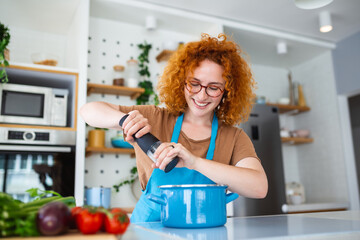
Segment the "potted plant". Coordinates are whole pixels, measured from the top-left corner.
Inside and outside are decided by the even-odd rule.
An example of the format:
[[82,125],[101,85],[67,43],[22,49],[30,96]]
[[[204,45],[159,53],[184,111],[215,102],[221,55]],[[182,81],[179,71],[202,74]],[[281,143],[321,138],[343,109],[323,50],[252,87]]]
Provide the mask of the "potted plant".
[[8,55],[8,51],[7,47],[10,41],[10,33],[8,27],[7,27],[3,24],[0,21],[0,66],[2,66],[3,67],[0,72],[0,79],[2,83],[7,83],[8,81],[8,79],[5,67],[8,66],[9,66],[8,59],[9,59]]

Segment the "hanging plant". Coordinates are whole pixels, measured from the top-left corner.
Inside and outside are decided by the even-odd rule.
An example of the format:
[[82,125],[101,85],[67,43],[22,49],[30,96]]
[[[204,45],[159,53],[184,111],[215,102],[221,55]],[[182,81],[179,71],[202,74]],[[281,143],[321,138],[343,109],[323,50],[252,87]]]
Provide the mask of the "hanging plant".
[[150,79],[151,74],[150,74],[148,66],[149,62],[149,53],[152,47],[152,45],[146,43],[148,42],[144,41],[145,42],[137,45],[138,47],[141,51],[140,55],[138,56],[139,66],[139,73],[141,77],[142,81],[140,82],[138,86],[145,89],[145,92],[140,95],[137,99],[137,105],[146,105],[151,104],[158,105],[159,103],[158,97],[156,93],[154,92],[152,83]]
[[135,183],[134,182],[138,176],[137,169],[137,168],[135,165],[130,171],[130,175],[127,179],[116,185],[113,185],[113,189],[114,188],[116,192],[119,192],[120,188],[124,185],[129,184]]
[[3,24],[0,21],[0,66],[3,67],[0,72],[0,79],[2,83],[6,83],[8,82],[8,78],[5,67],[9,66],[9,64],[6,58],[5,57],[5,51],[7,51],[7,47],[10,41],[10,33],[8,27],[7,27]]

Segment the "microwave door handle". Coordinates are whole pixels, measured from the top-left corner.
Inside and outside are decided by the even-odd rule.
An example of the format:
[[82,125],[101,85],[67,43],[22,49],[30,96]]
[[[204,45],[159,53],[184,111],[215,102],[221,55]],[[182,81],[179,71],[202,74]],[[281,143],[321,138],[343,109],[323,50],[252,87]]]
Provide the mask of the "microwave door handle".
[[70,147],[66,147],[48,146],[28,146],[20,145],[22,146],[16,145],[0,145],[0,152],[1,150],[26,152],[30,151],[35,152],[33,151],[46,152],[71,152],[71,148]]

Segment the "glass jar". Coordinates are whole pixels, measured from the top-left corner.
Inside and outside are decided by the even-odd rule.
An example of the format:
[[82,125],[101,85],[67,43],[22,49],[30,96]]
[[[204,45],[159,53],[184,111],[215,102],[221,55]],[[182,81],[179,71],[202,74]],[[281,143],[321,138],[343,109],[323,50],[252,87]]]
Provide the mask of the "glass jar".
[[133,59],[131,59],[127,61],[127,73],[126,86],[134,88],[138,87],[139,80],[138,65],[138,61]]
[[113,81],[113,85],[120,86],[124,86],[124,81],[125,83],[124,76],[124,71],[125,67],[121,65],[115,65],[114,67],[113,65],[114,72]]

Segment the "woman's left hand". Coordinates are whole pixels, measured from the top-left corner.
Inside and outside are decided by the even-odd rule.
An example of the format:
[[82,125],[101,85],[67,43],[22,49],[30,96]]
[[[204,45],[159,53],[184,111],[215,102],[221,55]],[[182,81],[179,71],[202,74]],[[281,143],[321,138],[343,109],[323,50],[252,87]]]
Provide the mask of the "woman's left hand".
[[193,169],[197,157],[195,156],[179,143],[162,143],[157,149],[154,154],[156,161],[157,162],[152,165],[153,168],[158,168],[162,170],[164,170],[166,166],[170,163],[172,159],[178,156],[179,160],[178,165],[177,163],[176,167],[185,167],[191,169]]

